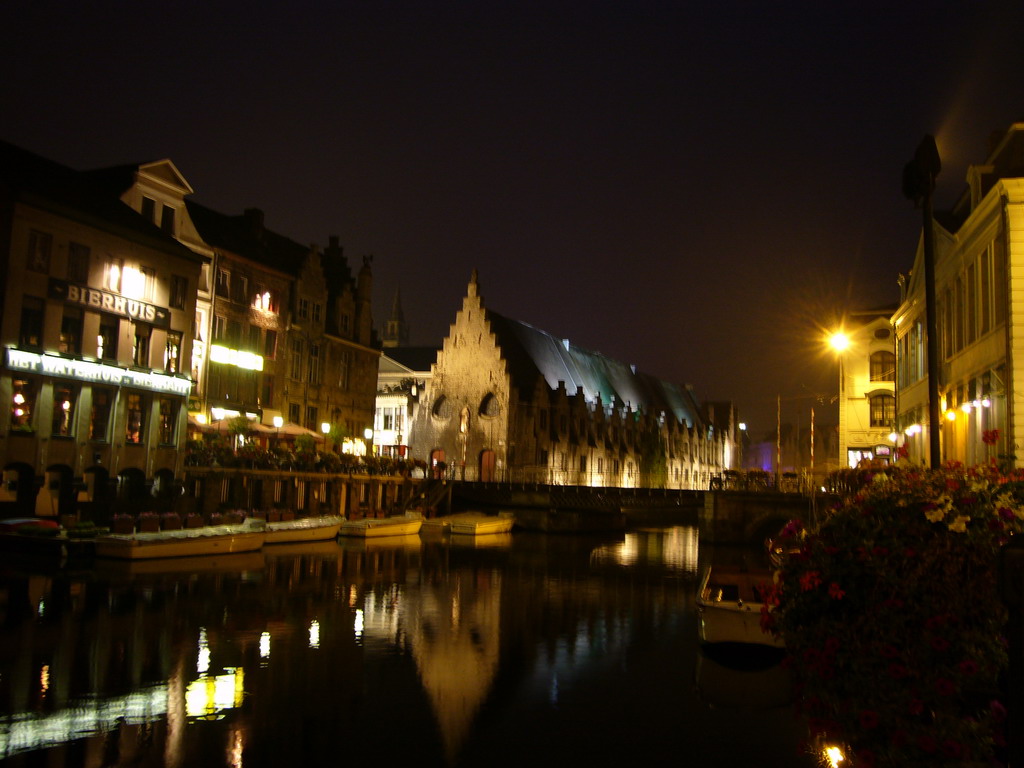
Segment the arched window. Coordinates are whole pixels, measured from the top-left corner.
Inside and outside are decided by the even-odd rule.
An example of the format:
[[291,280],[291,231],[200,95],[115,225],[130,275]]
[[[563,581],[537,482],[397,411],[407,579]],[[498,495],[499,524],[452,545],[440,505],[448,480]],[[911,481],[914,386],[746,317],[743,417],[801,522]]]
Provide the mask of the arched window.
[[435,401],[434,405],[431,412],[433,417],[437,419],[446,420],[450,418],[452,413],[451,405],[446,396],[440,395]]
[[895,381],[895,353],[888,351],[880,351],[871,354],[870,359],[870,381]]
[[482,398],[479,410],[479,415],[483,417],[496,417],[500,412],[500,406],[494,394],[489,392]]

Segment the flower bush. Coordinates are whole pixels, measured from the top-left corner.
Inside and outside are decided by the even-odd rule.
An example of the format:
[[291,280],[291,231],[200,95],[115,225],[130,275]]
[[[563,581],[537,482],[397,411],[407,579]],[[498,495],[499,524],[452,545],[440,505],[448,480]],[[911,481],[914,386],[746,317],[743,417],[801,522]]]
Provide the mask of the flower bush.
[[1002,746],[1005,711],[998,699],[998,678],[1008,665],[1004,633],[1007,615],[998,590],[998,559],[1001,546],[1024,526],[1024,474],[1002,473],[995,464],[969,469],[953,463],[940,470],[895,467],[863,474],[858,481],[864,484],[813,528],[792,521],[782,533],[788,550],[762,613],[762,627],[784,637],[799,704],[814,739],[843,746],[851,766],[992,765]]

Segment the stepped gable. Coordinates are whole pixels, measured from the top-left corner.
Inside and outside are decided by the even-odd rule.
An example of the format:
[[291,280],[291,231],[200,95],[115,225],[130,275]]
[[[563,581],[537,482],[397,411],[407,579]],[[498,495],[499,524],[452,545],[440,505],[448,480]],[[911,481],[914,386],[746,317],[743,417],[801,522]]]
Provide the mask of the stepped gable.
[[618,405],[629,404],[631,408],[654,416],[664,412],[691,427],[702,423],[699,407],[689,388],[663,381],[651,375],[636,371],[629,365],[609,358],[600,353],[586,350],[523,322],[512,320],[488,309],[486,315],[508,367],[512,382],[524,399],[531,398],[538,375],[542,376],[551,390],[556,390],[560,382],[564,382],[567,393],[573,396],[579,387],[589,403],[599,396],[604,406],[614,402]]
[[[119,197],[121,190],[114,191],[113,187],[100,176],[92,172],[81,172],[43,158],[9,143],[0,141],[0,189],[7,196],[96,228],[126,237],[142,244],[191,261],[201,261],[199,256],[122,202]],[[131,185],[131,174],[126,187]]]
[[195,227],[204,241],[215,248],[230,252],[293,276],[299,276],[310,248],[265,228],[262,211],[248,208],[243,214],[233,216],[220,213],[192,201],[186,201],[187,209]]

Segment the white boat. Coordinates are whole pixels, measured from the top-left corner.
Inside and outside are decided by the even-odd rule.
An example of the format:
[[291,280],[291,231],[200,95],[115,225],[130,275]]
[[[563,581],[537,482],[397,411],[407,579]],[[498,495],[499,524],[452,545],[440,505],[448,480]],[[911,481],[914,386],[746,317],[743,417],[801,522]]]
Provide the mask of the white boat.
[[343,517],[336,515],[330,515],[295,519],[286,521],[266,522],[266,538],[265,543],[271,544],[329,540],[336,537],[344,521]]
[[760,593],[762,588],[772,583],[772,572],[766,569],[751,569],[735,567],[712,566],[706,570],[696,597],[700,641],[707,644],[728,643],[740,643],[784,647],[782,639],[763,631],[761,627],[761,612],[764,604]]
[[365,538],[389,536],[403,536],[418,533],[423,523],[422,516],[417,513],[407,513],[406,515],[381,518],[369,518],[358,520],[347,520],[342,523],[339,535],[344,536]]
[[240,524],[206,526],[197,528],[126,534],[110,534],[96,538],[95,549],[96,557],[102,557],[134,560],[157,558],[184,557],[257,551],[262,548],[266,535],[262,521],[248,520]]

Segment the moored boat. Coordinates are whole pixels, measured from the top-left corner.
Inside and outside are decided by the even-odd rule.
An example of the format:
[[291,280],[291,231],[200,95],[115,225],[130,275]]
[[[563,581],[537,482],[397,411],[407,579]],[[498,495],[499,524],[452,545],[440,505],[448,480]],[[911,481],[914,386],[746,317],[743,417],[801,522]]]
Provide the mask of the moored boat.
[[262,548],[266,535],[262,521],[248,520],[240,524],[218,525],[195,528],[126,534],[113,534],[97,537],[95,541],[95,553],[97,558],[142,559],[193,556],[257,551]]
[[496,516],[477,512],[451,514],[447,519],[451,533],[455,535],[485,535],[509,533],[515,524],[515,516],[510,513],[500,513]]
[[762,589],[772,583],[772,572],[766,569],[751,569],[735,567],[712,566],[706,570],[696,597],[699,619],[698,624],[700,641],[707,644],[736,643],[784,647],[783,639],[761,630],[761,616],[763,605]]
[[338,515],[326,515],[274,522],[267,522],[265,527],[266,533],[265,544],[271,544],[329,540],[336,537],[345,519]]
[[365,538],[387,536],[402,536],[418,533],[423,523],[422,516],[418,514],[408,513],[406,515],[381,518],[369,518],[358,520],[347,520],[342,523],[339,533],[344,536]]

